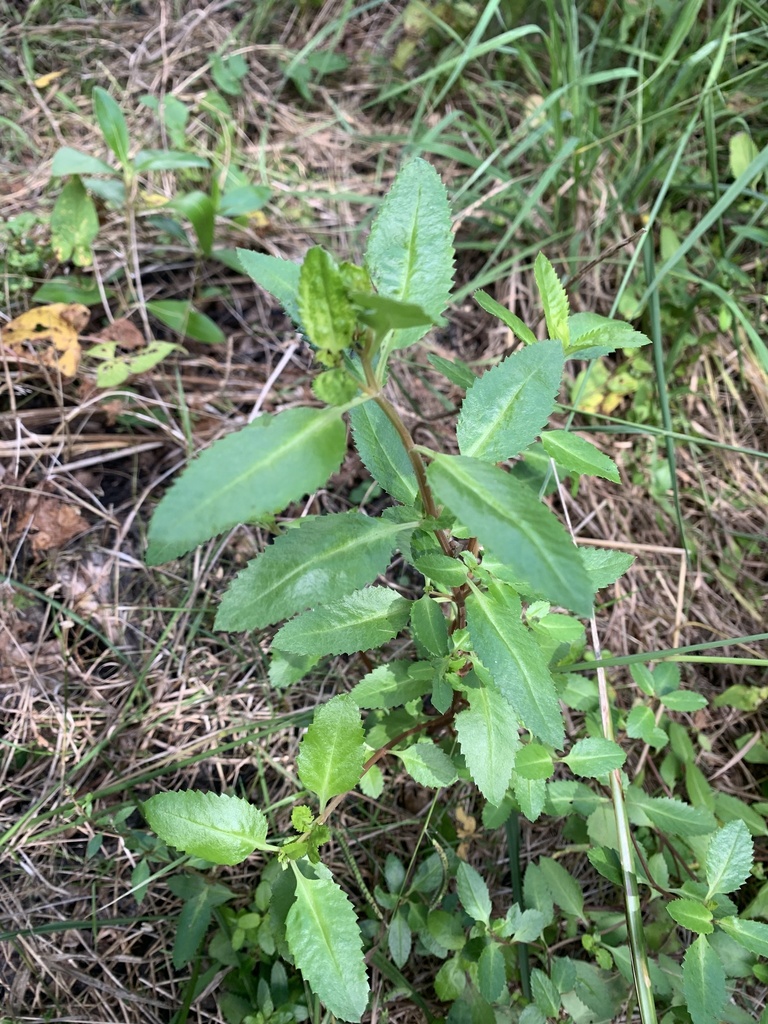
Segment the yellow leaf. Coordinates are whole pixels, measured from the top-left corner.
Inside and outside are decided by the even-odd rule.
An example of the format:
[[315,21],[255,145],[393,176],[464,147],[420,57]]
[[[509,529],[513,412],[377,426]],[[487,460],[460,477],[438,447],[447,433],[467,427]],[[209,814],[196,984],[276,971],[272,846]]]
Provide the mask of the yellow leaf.
[[33,81],[34,86],[41,89],[45,88],[60,77],[65,74],[65,70],[59,70],[41,76]]
[[57,367],[63,376],[74,377],[80,361],[81,351],[78,335],[88,322],[91,314],[87,307],[79,304],[56,303],[27,311],[9,322],[3,329],[0,338],[3,344],[20,355],[32,355],[41,365]]

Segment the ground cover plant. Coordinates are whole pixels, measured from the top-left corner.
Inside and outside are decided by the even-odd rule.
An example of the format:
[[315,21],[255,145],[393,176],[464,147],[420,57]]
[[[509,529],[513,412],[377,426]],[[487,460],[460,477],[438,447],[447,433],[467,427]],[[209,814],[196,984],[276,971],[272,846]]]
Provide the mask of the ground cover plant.
[[[285,939],[291,854],[319,854],[322,864],[293,861],[308,883],[331,875],[353,906],[373,1015],[412,1019],[516,1019],[640,1019],[632,981],[623,880],[613,854],[611,778],[577,777],[571,746],[616,734],[656,1012],[673,1021],[718,1011],[726,977],[723,1019],[759,1019],[766,999],[765,965],[743,944],[758,941],[766,917],[764,697],[766,450],[764,12],[758,4],[458,4],[146,4],[39,1],[2,4],[0,274],[2,281],[0,728],[0,1004],[7,1020],[320,1020],[326,1012],[307,965]],[[566,746],[521,732],[514,783],[500,807],[485,797],[460,741],[488,676],[469,624],[449,632],[449,655],[430,653],[413,634],[455,607],[453,587],[416,571],[429,518],[399,522],[391,496],[350,445],[330,479],[262,524],[239,526],[148,570],[146,530],[158,500],[195,453],[319,411],[348,423],[376,403],[348,390],[367,331],[397,311],[354,302],[375,293],[357,271],[376,262],[368,241],[397,173],[422,155],[446,183],[455,258],[451,304],[419,343],[390,353],[383,393],[428,466],[466,458],[463,409],[477,385],[543,343],[550,333],[539,289],[545,253],[565,287],[572,316],[620,317],[653,344],[568,362],[545,437],[501,469],[592,556],[629,551],[636,561],[598,594],[590,627],[526,594],[521,628],[543,652],[559,696]],[[358,585],[411,602],[408,623],[382,652],[322,656],[299,681],[285,686],[302,655],[266,656],[278,626],[224,630],[228,584],[339,517],[392,528],[394,558]],[[396,687],[428,688],[403,707],[364,709],[366,753],[419,726],[321,813],[305,757],[323,736],[324,707],[391,665]],[[146,823],[153,798],[195,789],[264,811],[271,850],[218,868],[163,841]],[[358,274],[341,288],[357,328],[339,365],[318,365],[305,333],[242,268],[236,247],[277,264]],[[440,523],[482,598],[522,582],[491,583],[493,545],[448,522]],[[564,447],[582,440],[613,456],[621,484],[566,466]],[[451,761],[457,780],[431,787],[416,756],[431,745]],[[604,662],[610,722],[602,716],[594,659]],[[435,316],[436,293],[396,315]],[[712,983],[702,1006],[691,993],[699,969]],[[756,857],[743,885],[749,837]],[[82,225],[88,240],[66,249]]]

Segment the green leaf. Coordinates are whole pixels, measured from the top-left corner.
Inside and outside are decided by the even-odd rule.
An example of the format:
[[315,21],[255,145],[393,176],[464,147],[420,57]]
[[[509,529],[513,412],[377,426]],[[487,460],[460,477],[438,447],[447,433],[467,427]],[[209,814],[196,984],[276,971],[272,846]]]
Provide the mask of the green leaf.
[[359,708],[351,695],[341,693],[316,709],[312,723],[300,744],[297,765],[299,777],[304,785],[318,796],[322,812],[329,798],[350,790],[358,783],[366,757],[363,739],[363,727]]
[[435,319],[417,304],[404,302],[378,294],[352,290],[349,295],[357,310],[357,319],[368,326],[372,327],[377,334],[382,337],[390,330],[418,327],[431,327]]
[[108,180],[91,177],[83,177],[83,183],[86,188],[92,195],[102,199],[106,203],[117,209],[121,208],[125,204],[126,196],[126,190],[124,181],[114,179]]
[[533,332],[513,313],[494,299],[487,293],[483,291],[476,291],[473,297],[482,308],[502,321],[518,339],[526,345],[538,344],[538,340]]
[[456,877],[458,895],[462,905],[467,914],[475,920],[489,926],[492,907],[488,886],[477,870],[468,863],[461,861],[458,866]]
[[458,999],[467,986],[467,979],[466,972],[460,961],[460,957],[456,955],[443,963],[434,978],[434,986],[437,997],[443,1002],[453,1002]]
[[88,154],[69,147],[61,147],[55,154],[53,159],[50,173],[52,177],[59,177],[67,175],[107,174],[114,175],[118,173],[115,168]]
[[611,585],[627,571],[635,561],[635,556],[622,552],[583,547],[578,550],[583,564],[592,585],[595,590]]
[[195,190],[175,198],[168,208],[180,212],[192,225],[198,240],[200,248],[204,255],[210,255],[213,244],[215,225],[215,209],[213,201],[210,196],[199,190]]
[[705,936],[700,935],[688,949],[683,960],[683,987],[686,1005],[694,1024],[720,1024],[727,1000],[724,969],[719,958],[708,942]]
[[214,628],[233,631],[259,629],[287,618],[314,605],[326,605],[364,586],[385,571],[399,536],[408,532],[402,525],[352,512],[300,519],[296,525],[279,536],[235,578],[224,596],[217,614]]
[[530,445],[543,428],[554,409],[564,365],[562,346],[558,341],[545,341],[517,351],[483,374],[467,393],[457,424],[457,436],[461,454],[496,463],[513,457]]
[[[422,307],[434,320],[438,320],[449,301],[453,277],[453,241],[450,209],[445,188],[436,171],[423,159],[414,159],[401,170],[381,206],[370,233],[366,253],[366,265],[377,292],[385,296]],[[388,346],[389,350],[415,344],[426,332],[426,328],[422,326],[395,330]]]
[[664,746],[667,741],[666,734],[661,730],[657,729],[654,713],[647,705],[638,705],[632,709],[627,719],[626,726],[627,735],[632,738],[641,738],[644,742],[654,746]]
[[707,706],[708,702],[703,695],[690,691],[678,690],[660,697],[661,703],[668,709],[674,711],[689,712],[702,709]]
[[236,53],[226,56],[216,54],[212,56],[210,64],[211,68],[211,75],[217,88],[228,95],[240,97],[243,93],[242,79],[247,75],[248,65],[243,54]]
[[506,989],[506,973],[504,956],[499,945],[494,941],[485,946],[478,961],[477,978],[478,989],[483,998],[489,1002],[494,1002],[500,998]]
[[338,600],[332,607],[321,607],[303,614],[287,623],[276,635],[273,645],[282,650],[299,654],[348,654],[379,647],[396,636],[408,621],[411,603],[385,587],[371,587]]
[[271,685],[279,689],[288,687],[304,678],[317,663],[320,658],[312,656],[302,656],[290,654],[276,649],[272,651],[268,673]]
[[157,794],[144,803],[143,812],[150,826],[164,842],[184,852],[221,865],[235,865],[246,859],[255,849],[266,849],[267,822],[263,813],[245,800],[238,797],[190,790]]
[[232,218],[249,215],[262,209],[270,200],[272,196],[272,190],[266,186],[247,185],[234,188],[224,193],[220,198],[217,211],[219,215]]
[[410,956],[412,944],[412,934],[404,913],[400,911],[393,916],[389,924],[387,939],[388,939],[388,948],[393,961],[399,969],[407,963]]
[[612,741],[598,737],[589,737],[576,742],[567,756],[562,759],[574,774],[584,777],[597,778],[621,767],[626,759],[626,754],[619,745]]
[[180,170],[195,168],[202,168],[207,169],[210,165],[207,159],[188,152],[169,150],[143,149],[137,153],[134,162],[134,167],[137,172],[142,173],[153,171]]
[[566,358],[589,359],[612,352],[618,349],[630,349],[650,344],[650,338],[635,330],[628,323],[607,318],[591,312],[573,314],[568,319],[570,342],[566,349]]
[[693,899],[682,898],[674,900],[667,904],[666,909],[671,918],[682,927],[698,934],[711,934],[715,930],[712,921],[712,912],[705,907],[701,902]]
[[447,655],[449,651],[449,643],[447,622],[439,603],[426,594],[412,604],[411,611],[411,629],[414,639],[432,655],[436,657],[442,657]]
[[473,678],[477,683],[466,691],[469,708],[460,712],[455,718],[455,728],[463,756],[472,778],[484,797],[493,805],[501,804],[509,786],[519,745],[517,713],[498,691],[481,683],[471,672],[463,681],[467,683]]
[[401,760],[406,770],[419,784],[429,788],[443,788],[451,785],[457,780],[457,773],[454,764],[445,752],[430,741],[416,743],[407,749],[393,751],[393,754]]
[[193,960],[207,932],[211,921],[213,909],[231,900],[235,895],[226,887],[219,884],[211,884],[201,877],[194,875],[175,875],[168,879],[168,888],[178,897],[185,901],[177,920],[173,951],[173,964],[178,971]]
[[725,823],[735,820],[743,820],[752,835],[764,837],[768,835],[768,824],[763,816],[753,807],[731,794],[718,790],[715,794],[715,812],[718,818]]
[[761,957],[768,958],[768,925],[755,921],[743,920],[735,916],[719,919],[718,924],[726,933],[751,952]]
[[297,966],[310,987],[332,1014],[344,1021],[359,1022],[366,1008],[369,991],[360,933],[353,907],[341,888],[329,877],[314,879],[306,878],[298,868],[294,868],[296,879],[296,899],[287,915],[286,926],[287,943]]
[[543,857],[537,862],[547,889],[552,899],[565,913],[584,919],[584,898],[581,888],[578,883],[570,873],[556,861],[550,858]]
[[691,836],[704,835],[714,831],[716,824],[714,817],[710,812],[702,808],[694,808],[679,800],[666,797],[650,797],[633,785],[627,792],[627,808],[630,821],[639,826],[653,825],[664,832],[684,838]]
[[743,821],[738,820],[727,823],[711,837],[706,859],[707,901],[716,893],[730,893],[741,887],[750,875],[754,858],[752,837]]
[[247,275],[262,288],[279,301],[288,315],[297,326],[301,326],[298,304],[298,294],[301,265],[288,260],[249,250],[238,248],[237,253],[241,266]]
[[309,249],[301,266],[298,288],[298,308],[303,327],[309,339],[317,349],[339,353],[350,346],[355,325],[355,313],[346,295],[346,290],[336,261],[326,250],[318,245]]
[[546,748],[534,742],[530,742],[519,750],[515,760],[514,769],[521,778],[532,780],[544,780],[550,778],[554,770],[553,760]]
[[748,132],[743,131],[734,133],[729,140],[729,169],[734,179],[739,178],[759,155],[758,149]]
[[[67,276],[56,276],[49,279],[34,292],[31,297],[32,302],[42,304],[60,303],[75,304],[82,304],[88,306],[98,306],[102,300],[97,284],[92,279],[75,275]],[[108,298],[114,294],[112,290],[106,288],[106,294]]]
[[539,253],[534,264],[534,273],[544,309],[549,338],[560,340],[566,346],[569,341],[569,302],[564,288],[553,267],[543,253]]
[[465,363],[459,359],[450,360],[431,352],[427,357],[430,364],[453,384],[464,389],[470,388],[477,382],[478,378],[474,371]]
[[216,442],[193,461],[161,501],[150,524],[147,563],[153,565],[170,560],[241,522],[255,522],[267,515],[281,510],[292,501],[322,485],[339,466],[346,450],[346,429],[336,410],[288,409],[276,416],[264,415],[243,429]]
[[525,486],[518,484],[510,474],[481,460],[458,456],[437,455],[427,470],[428,479],[437,496],[478,539],[522,580],[535,594],[586,617],[591,613],[593,589],[576,547],[552,512]]
[[129,139],[126,121],[119,105],[107,91],[98,86],[93,89],[92,97],[94,113],[105,141],[124,169],[130,165],[129,154]]
[[212,344],[218,344],[226,341],[226,337],[222,330],[208,317],[194,308],[189,300],[155,300],[146,303],[146,308],[149,313],[166,326],[181,335],[196,341]]
[[513,777],[513,791],[521,811],[528,821],[534,822],[540,817],[546,802],[546,782],[538,779],[527,779],[515,773]]
[[52,248],[57,259],[62,263],[70,260],[78,266],[83,267],[90,266],[93,261],[91,246],[99,231],[98,215],[93,200],[87,193],[80,178],[76,175],[71,177],[62,190],[53,207],[50,220]]
[[339,406],[346,406],[359,393],[359,385],[348,373],[344,368],[338,367],[320,373],[313,378],[312,389],[317,398],[328,405]]
[[521,603],[516,594],[503,584],[495,584],[488,593],[473,593],[466,602],[468,627],[474,648],[483,664],[490,671],[499,690],[515,711],[526,728],[545,742],[555,747],[562,747],[564,740],[563,724],[554,683],[539,647],[521,621]]
[[531,991],[535,1004],[546,1017],[558,1018],[560,1009],[560,995],[554,983],[546,973],[535,967],[531,972]]
[[387,416],[373,400],[351,409],[350,420],[355,446],[364,464],[374,478],[392,497],[406,505],[414,504],[418,491],[418,487],[413,466],[400,437]]
[[377,667],[370,672],[349,692],[360,708],[388,708],[400,706],[431,691],[434,672],[431,664],[401,660],[396,660]]
[[579,435],[565,430],[551,430],[542,434],[541,439],[545,451],[561,466],[574,473],[600,477],[616,483],[620,482],[619,472],[613,460]]

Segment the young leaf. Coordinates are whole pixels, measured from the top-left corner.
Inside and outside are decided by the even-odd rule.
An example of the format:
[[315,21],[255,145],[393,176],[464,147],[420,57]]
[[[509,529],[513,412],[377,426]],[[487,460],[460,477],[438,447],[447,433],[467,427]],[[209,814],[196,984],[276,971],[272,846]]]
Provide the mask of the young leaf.
[[622,552],[583,547],[578,550],[585,569],[595,590],[611,585],[627,571],[635,561],[635,556]]
[[[401,170],[382,204],[371,230],[366,253],[366,265],[378,294],[421,306],[434,320],[438,320],[449,301],[453,275],[453,250],[450,209],[445,188],[436,171],[423,159],[414,159]],[[389,349],[399,348],[414,344],[425,334],[427,328],[421,326],[394,330]]]
[[590,359],[620,349],[636,348],[650,343],[650,339],[642,333],[636,331],[627,323],[607,318],[591,312],[576,313],[568,318],[570,341],[566,349],[566,358]]
[[213,243],[215,226],[215,209],[213,201],[210,196],[199,190],[193,190],[174,199],[169,205],[171,209],[179,211],[192,224],[203,254],[210,255]]
[[492,942],[484,947],[478,961],[477,982],[480,993],[485,1000],[490,1003],[494,1002],[501,997],[506,987],[506,973],[504,956],[498,943]]
[[499,690],[515,711],[526,728],[545,742],[557,748],[563,746],[564,734],[561,714],[553,680],[539,648],[521,621],[521,603],[516,594],[503,584],[494,584],[488,593],[474,592],[466,601],[467,621],[473,646],[484,666],[490,671]]
[[298,296],[301,265],[290,261],[265,254],[238,248],[236,252],[241,266],[251,279],[280,302],[285,311],[297,326],[301,326],[298,304]]
[[50,173],[52,177],[59,177],[67,175],[102,174],[115,175],[117,171],[102,161],[92,156],[69,147],[62,147],[55,153],[52,163]]
[[376,481],[393,497],[404,504],[411,505],[415,502],[418,488],[413,466],[400,437],[392,424],[380,407],[373,400],[351,409],[350,420],[355,446],[364,464]]
[[105,141],[125,170],[129,165],[129,138],[125,118],[120,107],[110,94],[102,88],[97,86],[93,90],[92,94],[94,113]]
[[393,961],[398,968],[402,968],[407,962],[410,956],[412,944],[412,934],[405,915],[402,910],[394,914],[390,922],[388,930],[388,948]]
[[542,434],[541,439],[544,449],[559,465],[574,473],[597,476],[619,484],[620,479],[617,467],[611,458],[607,456],[588,441],[578,435],[566,430],[551,430]]
[[172,559],[241,522],[255,522],[267,515],[282,510],[289,503],[324,483],[339,466],[346,450],[346,430],[338,411],[298,408],[284,411],[275,416],[263,415],[243,429],[216,442],[193,461],[160,502],[150,523],[147,561],[151,566]]
[[538,343],[536,336],[515,314],[499,303],[484,291],[478,291],[473,294],[475,299],[482,308],[502,321],[518,339],[526,345],[530,345]]
[[245,185],[230,189],[222,195],[218,205],[218,213],[222,216],[232,218],[249,215],[262,209],[272,198],[272,190],[266,186]]
[[584,919],[584,898],[580,885],[569,872],[555,860],[543,856],[538,862],[544,881],[553,901],[566,913]]
[[[519,745],[517,714],[501,694],[491,687],[484,685],[477,680],[477,685],[467,690],[469,708],[460,712],[455,718],[455,726],[462,754],[473,780],[485,798],[493,805],[501,804],[509,786]],[[463,679],[465,683],[477,677],[472,673]]]
[[157,794],[144,803],[143,812],[150,826],[164,842],[186,853],[223,865],[235,865],[244,860],[256,849],[266,849],[267,822],[263,813],[243,798],[192,790]]
[[91,246],[99,231],[99,219],[93,199],[87,193],[80,178],[75,175],[67,183],[58,197],[51,213],[51,242],[54,253],[60,262],[65,263],[71,259],[76,266],[85,267],[90,266],[93,261]]
[[363,728],[359,708],[350,694],[340,694],[316,709],[312,723],[301,742],[297,762],[299,777],[304,785],[318,796],[322,812],[329,798],[354,788],[360,778],[365,757],[365,746],[363,742]]
[[326,250],[318,245],[309,249],[301,266],[298,289],[298,308],[303,328],[312,344],[318,349],[339,353],[350,346],[355,325],[355,314],[350,302],[336,261]]
[[399,524],[353,512],[300,519],[296,526],[279,536],[235,578],[221,602],[214,628],[235,631],[261,628],[287,618],[314,605],[328,604],[364,586],[385,571],[399,535],[408,532]]
[[553,267],[543,253],[539,253],[534,264],[534,273],[544,309],[549,338],[560,340],[566,346],[569,341],[569,302],[564,288]]
[[406,749],[393,751],[394,755],[400,758],[409,774],[421,785],[430,788],[443,788],[451,785],[457,780],[457,773],[452,761],[443,750],[430,741],[417,743]]
[[234,893],[221,884],[211,884],[199,875],[173,875],[168,880],[168,888],[184,902],[176,924],[176,932],[172,956],[174,967],[179,970],[194,959],[210,925],[213,909],[224,904],[234,897]]
[[442,657],[447,655],[449,650],[449,642],[446,618],[439,604],[426,594],[414,602],[411,608],[411,628],[414,639],[419,643],[432,655],[436,657]]
[[149,313],[166,326],[183,336],[199,342],[211,344],[218,344],[226,341],[226,337],[222,330],[208,317],[194,308],[188,300],[154,300],[146,303],[146,308]]
[[600,737],[589,737],[576,742],[568,755],[562,759],[569,767],[574,774],[584,777],[593,778],[601,777],[622,766],[626,759],[626,755],[622,748],[614,742]]
[[754,857],[752,837],[743,821],[731,821],[718,830],[711,838],[706,857],[706,877],[708,885],[706,900],[710,900],[715,893],[730,893],[741,887],[750,875]]
[[660,699],[665,708],[674,711],[685,711],[690,712],[701,709],[707,706],[708,702],[704,696],[695,692],[686,690],[679,690],[663,695]]
[[535,594],[585,616],[591,613],[593,589],[576,547],[552,512],[525,486],[520,484],[508,473],[481,460],[459,456],[437,455],[427,470],[428,479],[436,494],[468,529]]
[[428,360],[433,367],[455,385],[464,389],[470,388],[477,382],[478,378],[474,371],[462,360],[449,360],[431,352],[428,356]]
[[142,149],[136,155],[134,161],[134,167],[137,172],[142,173],[153,171],[182,170],[194,168],[200,168],[204,169],[210,166],[209,161],[204,157],[183,151],[148,149]]
[[487,884],[477,870],[463,860],[458,867],[456,877],[458,894],[463,908],[475,920],[489,926],[492,906]]
[[700,935],[687,950],[683,962],[683,987],[687,1008],[694,1024],[720,1024],[727,999],[724,968],[719,958],[712,948],[704,935]]
[[362,941],[353,906],[341,889],[330,877],[314,879],[306,878],[298,867],[294,867],[296,882],[296,898],[286,918],[286,938],[295,963],[311,988],[332,1014],[344,1021],[359,1022],[366,1008],[369,990],[362,949]]
[[554,409],[564,366],[563,350],[559,341],[544,341],[517,351],[483,374],[466,394],[457,426],[457,436],[461,454],[495,463],[513,457],[531,444],[543,428]]
[[303,656],[290,654],[274,649],[272,653],[268,672],[271,685],[280,690],[290,686],[304,678],[307,674],[319,661],[319,657],[311,656]]
[[668,739],[663,730],[657,728],[654,713],[648,705],[637,705],[631,711],[627,719],[626,726],[627,735],[632,738],[640,738],[646,743],[655,747],[664,747]]
[[373,328],[377,335],[382,336],[391,330],[417,327],[428,328],[434,323],[434,318],[417,304],[405,302],[373,293],[351,290],[348,296],[357,308],[357,320]]
[[744,920],[735,916],[718,919],[718,925],[731,937],[751,952],[764,958],[768,958],[768,925],[756,921]]
[[276,635],[274,644],[278,649],[298,654],[348,654],[379,647],[396,636],[408,621],[411,603],[385,587],[372,587],[342,598],[330,607],[321,607],[303,614],[287,623]]
[[713,913],[698,900],[682,898],[671,901],[666,907],[667,912],[674,921],[682,927],[697,934],[711,934],[715,930],[712,921]]
[[540,817],[546,802],[546,782],[538,779],[527,779],[514,773],[512,784],[514,795],[522,813],[528,821],[534,822]]
[[379,666],[370,672],[350,691],[350,695],[360,708],[388,708],[400,706],[427,693],[432,689],[434,672],[431,664],[427,662],[420,663],[403,660],[395,660]]

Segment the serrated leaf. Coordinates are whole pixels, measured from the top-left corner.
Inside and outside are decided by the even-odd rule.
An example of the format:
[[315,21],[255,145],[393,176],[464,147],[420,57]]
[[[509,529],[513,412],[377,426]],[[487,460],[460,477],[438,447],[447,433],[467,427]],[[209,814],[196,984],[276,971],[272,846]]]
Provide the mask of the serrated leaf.
[[546,801],[547,790],[545,781],[537,779],[527,779],[514,773],[512,785],[513,792],[522,813],[528,821],[533,822],[537,821],[543,811]]
[[426,594],[413,603],[411,609],[411,628],[414,639],[432,655],[436,657],[447,656],[449,649],[447,622],[439,604]]
[[377,482],[393,497],[407,505],[413,504],[419,491],[412,463],[397,432],[385,414],[375,402],[371,401],[355,407],[349,415],[355,446],[366,467]]
[[744,822],[739,820],[727,823],[712,836],[707,852],[706,863],[706,879],[708,884],[707,901],[716,893],[730,893],[741,887],[750,875],[754,858],[752,838]]
[[569,304],[566,292],[552,265],[543,253],[539,253],[534,264],[534,274],[543,305],[549,338],[559,340],[566,346],[569,341]]
[[349,292],[349,297],[356,307],[357,319],[362,323],[374,329],[377,335],[382,337],[390,330],[404,329],[417,327],[428,328],[434,323],[434,318],[419,305],[372,293],[353,290]]
[[404,628],[408,620],[411,603],[385,587],[371,587],[338,600],[332,607],[321,607],[303,614],[287,623],[276,635],[274,642],[276,648],[298,654],[348,654],[380,647]]
[[297,967],[313,991],[332,1014],[344,1021],[359,1022],[367,1006],[369,989],[362,949],[362,941],[353,906],[341,889],[331,878],[308,879],[296,868],[296,898],[288,913],[286,921],[286,938]]
[[481,996],[490,1003],[500,999],[506,988],[506,973],[504,956],[499,945],[494,941],[485,946],[478,960],[477,975],[477,984]]
[[687,1008],[694,1024],[720,1024],[727,999],[725,980],[725,971],[719,958],[708,942],[705,936],[700,935],[688,949],[683,960],[683,987]]
[[538,344],[538,340],[535,335],[520,318],[498,302],[487,293],[483,291],[476,291],[473,297],[482,308],[502,321],[518,339],[526,345]]
[[457,386],[465,389],[470,388],[477,382],[478,378],[474,371],[465,363],[459,359],[450,360],[431,352],[427,358],[431,365],[451,382]]
[[538,866],[542,874],[545,884],[554,903],[566,913],[584,919],[584,897],[580,886],[573,876],[561,865],[551,858],[543,857],[539,859]]
[[582,777],[597,778],[621,767],[626,759],[626,754],[619,745],[612,741],[598,737],[589,737],[576,742],[567,756],[562,759],[573,773]]
[[330,405],[339,406],[347,405],[358,394],[359,385],[347,372],[344,368],[339,367],[322,372],[315,377],[312,383],[312,391],[323,402]]
[[511,458],[530,445],[543,428],[554,409],[564,366],[562,345],[557,341],[544,341],[515,352],[486,372],[467,392],[457,424],[457,436],[461,454],[495,463]]
[[301,266],[298,288],[298,308],[303,328],[309,339],[316,348],[339,353],[350,346],[355,325],[355,314],[349,299],[336,261],[326,250],[318,245],[309,249]]
[[215,620],[214,629],[238,631],[263,628],[315,605],[324,605],[363,587],[385,571],[399,536],[407,532],[402,525],[352,512],[306,518],[278,537],[235,578],[223,598]]
[[560,995],[554,983],[546,973],[535,967],[531,972],[531,992],[536,1005],[546,1017],[558,1018],[560,1009]]
[[[445,188],[435,170],[423,159],[414,159],[401,170],[382,204],[371,229],[366,252],[366,265],[378,294],[420,306],[437,321],[449,302],[453,276],[453,241],[450,209]],[[395,330],[387,347],[388,351],[413,344],[427,332],[425,326]]]
[[74,264],[81,267],[90,266],[93,261],[91,246],[99,231],[98,215],[92,198],[88,195],[80,178],[74,175],[63,188],[54,205],[50,218],[51,236],[51,244],[57,259],[61,262],[67,262],[71,259]]
[[449,588],[463,585],[466,581],[468,574],[468,567],[462,562],[436,551],[413,558],[413,564],[417,570],[440,587]]
[[71,174],[75,175],[104,174],[114,175],[118,173],[114,168],[87,153],[65,146],[56,151],[53,159],[50,173],[52,177],[59,177]]
[[164,842],[186,853],[223,865],[235,865],[246,859],[255,849],[266,849],[267,822],[264,814],[244,799],[238,797],[190,790],[157,794],[144,803],[143,812],[150,826]]
[[654,825],[663,832],[682,837],[704,835],[713,831],[716,825],[714,817],[710,812],[702,808],[695,808],[676,799],[665,797],[651,797],[633,786],[627,792],[627,808],[630,821],[638,825]]
[[435,976],[434,985],[436,995],[442,1002],[453,1002],[459,998],[467,985],[467,979],[466,972],[460,961],[459,956],[454,956],[444,962]]
[[655,716],[652,710],[646,705],[638,705],[632,709],[627,719],[626,726],[627,735],[631,738],[640,738],[646,743],[651,744],[655,736],[656,728]]
[[93,90],[92,96],[94,113],[105,141],[125,169],[129,164],[129,139],[126,121],[119,105],[107,91],[97,85]]
[[473,593],[466,601],[468,627],[474,648],[483,664],[490,672],[501,693],[515,711],[527,729],[551,746],[561,747],[564,740],[562,717],[553,680],[540,649],[520,620],[521,604],[516,594],[503,584],[496,584],[486,593]]
[[514,767],[517,774],[522,778],[533,780],[546,780],[553,774],[554,769],[553,760],[546,748],[539,744],[531,742],[527,744],[520,749],[517,754]]
[[735,916],[718,919],[718,925],[730,936],[746,949],[758,956],[768,958],[768,925],[756,921],[744,920]]
[[545,431],[541,436],[541,442],[547,454],[561,466],[572,472],[600,477],[616,483],[620,482],[619,472],[613,460],[580,435],[564,430]]
[[671,693],[666,694],[660,697],[661,703],[668,709],[674,711],[689,712],[702,709],[707,706],[708,702],[706,698],[702,695],[691,691],[678,690]]
[[407,962],[410,956],[412,943],[412,934],[404,913],[398,912],[392,918],[389,925],[387,939],[390,956],[397,967],[402,968]]
[[477,685],[466,691],[470,707],[456,715],[455,726],[462,754],[472,778],[482,794],[493,805],[501,804],[509,786],[519,744],[517,714],[502,694],[478,681]]
[[210,925],[213,909],[224,904],[234,897],[234,893],[222,885],[209,883],[199,876],[182,876],[173,876],[168,879],[168,887],[173,893],[184,901],[176,926],[172,959],[175,968],[179,970],[194,959]]
[[417,743],[406,749],[393,751],[394,755],[400,759],[408,772],[419,784],[429,788],[442,788],[452,785],[457,779],[457,773],[452,761],[445,752],[430,741]]
[[134,167],[137,172],[142,173],[153,171],[182,170],[194,168],[207,168],[211,165],[206,158],[192,153],[172,150],[152,149],[142,149],[136,155],[134,161]]
[[194,308],[191,302],[184,300],[156,300],[146,303],[146,308],[149,313],[166,326],[183,336],[199,342],[211,344],[219,344],[226,341],[226,337],[223,331],[207,316]]
[[666,909],[671,918],[682,927],[698,934],[710,934],[715,930],[712,921],[712,912],[705,907],[700,901],[684,898],[674,900],[667,904]]
[[493,554],[516,574],[535,594],[586,617],[591,613],[593,588],[578,552],[567,533],[554,515],[528,488],[517,483],[510,474],[481,460],[459,456],[437,455],[427,470],[428,479],[437,496],[480,541]]
[[150,523],[147,562],[152,565],[170,560],[241,522],[255,522],[267,515],[282,510],[286,505],[324,483],[339,466],[346,451],[346,431],[339,412],[329,409],[296,408],[275,415],[263,415],[243,429],[216,442],[194,460],[160,502]]
[[610,319],[591,312],[572,314],[568,319],[570,342],[566,349],[566,358],[589,359],[612,352],[618,349],[630,349],[650,344],[650,338],[635,330],[626,322]]
[[[416,663],[404,660],[398,660],[379,666],[370,672],[350,691],[350,695],[361,708],[388,708],[400,706],[429,692],[433,684],[433,675],[432,666],[427,663]],[[428,671],[418,671],[424,668]]]
[[307,674],[318,662],[319,657],[289,654],[276,649],[272,651],[268,673],[271,685],[279,689],[283,689],[290,686],[304,678]]
[[532,874],[532,881],[535,877],[538,882],[533,882],[533,886],[540,884],[542,888],[542,893],[547,901],[547,913],[532,907],[522,911],[514,903],[507,913],[511,936],[515,942],[528,943],[536,941],[541,935],[544,929],[552,920],[552,902],[538,868],[534,865],[537,874]]
[[238,248],[236,252],[242,269],[262,288],[279,301],[288,315],[297,326],[301,326],[298,304],[298,295],[301,265],[291,261],[261,253]]
[[343,793],[353,788],[359,781],[366,756],[366,750],[363,740],[363,728],[359,707],[350,694],[340,694],[317,708],[312,723],[300,744],[297,765],[300,780],[307,788],[318,796],[322,812],[330,797]]
[[584,547],[578,549],[581,559],[592,585],[596,590],[611,585],[627,571],[635,561],[635,556],[619,551],[612,551]]
[[463,861],[458,866],[456,877],[459,898],[466,913],[476,921],[489,925],[492,906],[487,884],[478,871],[469,864]]

